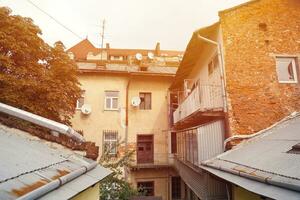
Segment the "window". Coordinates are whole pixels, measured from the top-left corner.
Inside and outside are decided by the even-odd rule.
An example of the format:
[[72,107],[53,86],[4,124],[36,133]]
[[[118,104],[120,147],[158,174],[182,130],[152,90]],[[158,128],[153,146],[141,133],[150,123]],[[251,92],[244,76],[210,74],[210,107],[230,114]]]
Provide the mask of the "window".
[[171,152],[172,154],[177,153],[177,143],[176,132],[171,132]]
[[140,192],[146,196],[154,196],[154,181],[149,181],[145,182],[139,182],[137,183],[137,187]]
[[296,62],[296,58],[294,57],[276,57],[276,68],[278,77],[278,81],[281,83],[297,83],[297,75]]
[[151,93],[140,93],[139,96],[141,100],[140,107],[140,109],[145,110],[150,110],[151,108]]
[[76,105],[76,109],[79,109],[77,110],[81,109],[84,104],[84,100],[85,90],[81,90],[81,97],[77,100]]
[[116,131],[107,130],[103,131],[104,138],[103,147],[103,152],[106,152],[110,155],[116,155],[117,153],[117,138],[118,132]]
[[219,62],[218,55],[215,55],[208,65],[208,72],[210,76],[212,74],[216,68],[218,68],[219,64]]
[[105,110],[118,110],[118,104],[119,92],[117,91],[105,91]]

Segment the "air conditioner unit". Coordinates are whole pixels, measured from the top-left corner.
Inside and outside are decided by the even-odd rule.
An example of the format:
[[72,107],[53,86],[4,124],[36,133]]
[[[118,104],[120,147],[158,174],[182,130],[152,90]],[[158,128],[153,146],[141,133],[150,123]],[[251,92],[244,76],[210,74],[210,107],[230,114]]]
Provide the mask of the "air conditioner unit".
[[134,107],[136,107],[140,105],[141,101],[140,97],[133,97],[131,100],[131,105]]
[[81,108],[81,110],[82,114],[87,115],[89,115],[90,114],[92,110],[90,105],[86,104],[84,104]]

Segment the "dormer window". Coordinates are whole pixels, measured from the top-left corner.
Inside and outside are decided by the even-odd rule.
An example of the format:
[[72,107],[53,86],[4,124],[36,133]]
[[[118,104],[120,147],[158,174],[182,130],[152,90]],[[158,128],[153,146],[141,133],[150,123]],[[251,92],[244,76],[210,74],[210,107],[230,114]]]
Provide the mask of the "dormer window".
[[68,54],[69,58],[73,60],[74,58],[75,57],[73,52],[68,52]]

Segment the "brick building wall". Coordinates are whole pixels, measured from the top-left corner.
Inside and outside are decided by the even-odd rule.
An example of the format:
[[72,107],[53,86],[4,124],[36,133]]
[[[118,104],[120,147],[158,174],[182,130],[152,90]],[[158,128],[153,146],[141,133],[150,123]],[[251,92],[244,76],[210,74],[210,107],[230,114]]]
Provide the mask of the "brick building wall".
[[236,134],[250,134],[265,128],[278,121],[285,116],[296,110],[300,111],[299,59],[296,60],[298,71],[298,83],[294,84],[290,84],[279,83],[276,70],[276,63],[274,54],[286,55],[300,55],[300,0],[258,0],[239,7],[233,8],[219,13],[222,30],[227,89],[228,109],[230,131],[231,135]]

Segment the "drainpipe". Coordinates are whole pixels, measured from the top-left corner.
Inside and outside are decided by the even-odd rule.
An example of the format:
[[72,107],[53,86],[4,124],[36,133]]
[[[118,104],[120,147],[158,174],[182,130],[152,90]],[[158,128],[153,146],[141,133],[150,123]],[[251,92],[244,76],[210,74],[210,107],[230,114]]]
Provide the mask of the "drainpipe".
[[36,199],[54,190],[71,181],[75,179],[85,173],[93,169],[97,166],[97,162],[93,162],[86,166],[82,166],[82,167],[66,175],[52,181],[47,184],[32,191],[24,195],[17,199],[18,200],[29,200]]
[[[131,81],[131,75],[129,72],[128,83],[127,81],[126,92],[126,101],[125,118],[125,152],[129,151],[128,150],[128,120],[129,122],[128,118],[129,104],[129,89]],[[126,166],[124,166],[124,177],[127,182],[128,176]]]
[[220,68],[221,80],[222,90],[223,96],[222,94],[223,102],[224,112],[227,112],[227,103],[226,92],[225,83],[224,76],[225,78],[224,67],[224,63],[222,54],[221,47],[220,43],[217,42],[209,39],[202,36],[198,33],[197,36],[200,40],[202,40],[206,42],[214,45],[217,46],[218,59],[220,64],[221,64]]
[[0,104],[0,112],[19,118],[37,125],[56,131],[60,133],[68,136],[79,142],[83,142],[85,141],[82,135],[76,132],[75,130],[68,126],[49,119],[43,117],[17,108],[1,103]]

